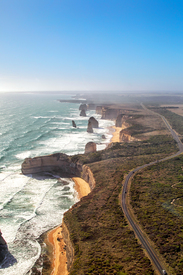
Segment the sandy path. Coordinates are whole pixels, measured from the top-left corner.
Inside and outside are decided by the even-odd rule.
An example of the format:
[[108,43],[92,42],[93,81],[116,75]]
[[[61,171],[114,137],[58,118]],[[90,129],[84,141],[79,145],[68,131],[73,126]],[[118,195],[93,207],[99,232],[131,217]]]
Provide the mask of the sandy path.
[[[54,250],[53,260],[52,265],[52,271],[51,275],[68,275],[67,266],[67,259],[66,255],[65,244],[62,235],[62,226],[59,226],[48,232],[47,237],[47,241],[53,246]],[[80,198],[89,194],[91,190],[90,189],[89,184],[82,179],[78,177],[74,177],[73,180],[75,184],[75,188],[78,193],[79,200]]]

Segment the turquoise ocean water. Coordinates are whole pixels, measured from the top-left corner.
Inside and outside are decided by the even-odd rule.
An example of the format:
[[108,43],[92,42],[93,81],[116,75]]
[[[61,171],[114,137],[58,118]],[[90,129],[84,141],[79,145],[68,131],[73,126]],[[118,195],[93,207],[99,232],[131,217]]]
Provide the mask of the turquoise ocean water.
[[[42,233],[56,226],[62,222],[63,213],[73,205],[78,200],[77,195],[74,189],[74,182],[70,179],[62,179],[69,183],[66,185],[59,184],[56,176],[51,179],[43,178],[37,179],[25,176],[21,174],[21,164],[26,157],[32,157],[60,152],[70,155],[80,153],[84,153],[84,149],[87,142],[92,141],[97,142],[97,150],[104,149],[111,138],[108,127],[114,125],[114,122],[100,119],[100,115],[95,114],[93,110],[87,112],[87,117],[80,117],[79,104],[75,103],[60,103],[57,99],[69,99],[71,96],[60,94],[6,93],[0,95],[0,228],[4,237],[7,242],[10,253],[0,267],[0,274],[11,275],[16,275],[29,274],[28,272],[41,253],[39,244],[36,240]],[[86,132],[88,120],[90,116],[94,116],[99,122],[99,129],[95,129],[93,135]],[[72,128],[72,119],[76,122],[77,128]],[[108,138],[104,141],[101,137],[103,133]]]

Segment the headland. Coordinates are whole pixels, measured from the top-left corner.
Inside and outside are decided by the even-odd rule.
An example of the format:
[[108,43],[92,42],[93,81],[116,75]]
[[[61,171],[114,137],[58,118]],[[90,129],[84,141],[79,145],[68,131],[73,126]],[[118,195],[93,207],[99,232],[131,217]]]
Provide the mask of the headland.
[[[83,196],[81,200],[65,213],[62,228],[63,237],[65,241],[67,258],[67,269],[70,275],[91,274],[157,274],[146,254],[137,240],[126,220],[121,209],[119,196],[121,191],[123,180],[130,170],[136,167],[162,158],[168,156],[177,151],[177,146],[160,117],[143,109],[141,105],[118,105],[114,106],[97,106],[96,111],[102,115],[104,119],[115,116],[116,121],[121,122],[117,136],[118,142],[113,141],[105,150],[72,156],[64,156],[60,154],[42,157],[36,164],[36,159],[26,160],[22,167],[22,172],[26,174],[26,171],[46,172],[49,166],[49,172],[56,172],[60,175],[68,175],[74,178],[78,177],[83,179],[89,184],[91,191],[87,196]],[[153,238],[153,231],[160,235],[163,241],[163,220],[170,231],[171,223],[170,221],[182,214],[177,205],[182,203],[181,199],[168,202],[163,197],[163,191],[157,189],[161,194],[161,205],[157,197],[157,192],[153,188],[153,200],[151,199],[152,193],[150,169],[146,175],[141,172],[134,178],[132,185],[132,193],[129,191],[129,201],[132,206],[132,210],[134,214],[139,220],[143,229],[148,233],[155,249],[160,255],[168,269],[173,274],[179,274],[181,270],[180,264],[182,243],[178,235],[176,236],[171,235],[171,239],[175,245],[163,244],[163,250],[160,244],[160,239]],[[158,166],[158,162],[153,168],[154,177],[159,177],[159,181],[162,179],[160,175],[165,166]],[[160,108],[162,107],[152,106],[156,111],[161,112],[173,119],[174,115],[169,111]],[[140,186],[136,189],[135,184],[137,179],[139,184],[142,178],[144,177],[143,193]],[[181,219],[176,218],[176,224],[172,225],[180,229],[182,225]],[[150,214],[153,210],[157,211],[158,207],[167,211],[158,211],[161,216]],[[176,255],[176,267],[169,260],[171,255]],[[144,206],[140,202],[142,198],[148,210],[143,208]],[[159,230],[157,225],[161,219],[161,226]],[[166,189],[167,197],[172,193]],[[173,161],[182,162],[181,158]],[[179,126],[183,123],[179,116],[180,121]],[[124,130],[122,123],[126,125]],[[81,190],[81,184],[77,190]],[[156,222],[152,219],[156,216]],[[156,189],[161,187],[157,184]],[[140,211],[137,210],[140,204]],[[149,186],[147,184],[147,175]],[[58,238],[58,232],[55,237]],[[180,246],[176,246],[179,242]]]

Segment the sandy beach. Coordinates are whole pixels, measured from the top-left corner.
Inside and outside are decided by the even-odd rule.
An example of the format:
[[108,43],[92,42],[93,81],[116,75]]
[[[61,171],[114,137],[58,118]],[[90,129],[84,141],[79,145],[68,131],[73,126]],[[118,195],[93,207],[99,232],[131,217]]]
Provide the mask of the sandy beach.
[[113,137],[111,138],[111,142],[120,142],[119,137],[121,129],[122,130],[128,127],[124,126],[126,125],[122,125],[122,127],[120,127],[112,126],[112,127],[114,130],[113,134],[112,132]]
[[[65,244],[62,235],[62,225],[59,226],[49,231],[47,235],[47,239],[46,242],[52,245],[54,249],[53,261],[52,266],[52,271],[51,275],[68,275],[67,266],[67,259],[66,255]],[[72,178],[75,184],[75,189],[78,193],[78,197],[80,200],[83,196],[87,196],[91,191],[91,190],[88,183],[82,179],[78,177],[73,177],[75,178]],[[113,130],[114,128],[113,136],[111,140],[111,142],[119,142],[119,135],[120,131],[126,128],[125,126],[119,127],[112,126]]]
[[[47,238],[46,243],[48,243],[53,246],[53,255],[52,271],[51,275],[68,275],[67,264],[67,259],[66,255],[65,244],[62,235],[62,225],[59,226],[51,230],[47,233]],[[80,199],[84,196],[87,196],[90,192],[91,191],[88,183],[82,179],[78,177],[73,177],[75,178],[72,178],[75,184],[75,188],[78,194],[78,198]]]

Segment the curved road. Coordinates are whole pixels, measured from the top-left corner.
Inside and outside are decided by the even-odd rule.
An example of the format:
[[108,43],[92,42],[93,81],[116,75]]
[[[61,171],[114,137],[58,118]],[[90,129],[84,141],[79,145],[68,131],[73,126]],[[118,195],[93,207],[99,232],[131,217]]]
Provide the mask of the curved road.
[[[122,208],[125,215],[133,229],[138,238],[147,252],[150,258],[156,267],[159,272],[159,274],[164,274],[163,272],[164,268],[160,262],[160,261],[154,250],[153,250],[151,246],[144,236],[142,232],[138,226],[133,220],[133,219],[128,210],[126,203],[126,197],[128,184],[130,179],[134,174],[136,172],[143,168],[150,166],[157,163],[157,161],[152,162],[141,166],[136,168],[129,173],[126,178],[123,186],[122,195]],[[178,152],[168,157],[158,160],[158,162],[161,162],[177,156],[181,154],[183,151],[183,145],[178,136],[175,132],[171,127],[167,120],[161,115],[149,110],[142,104],[141,104],[143,108],[160,116],[171,133],[173,138],[174,138],[177,143],[179,148]]]

